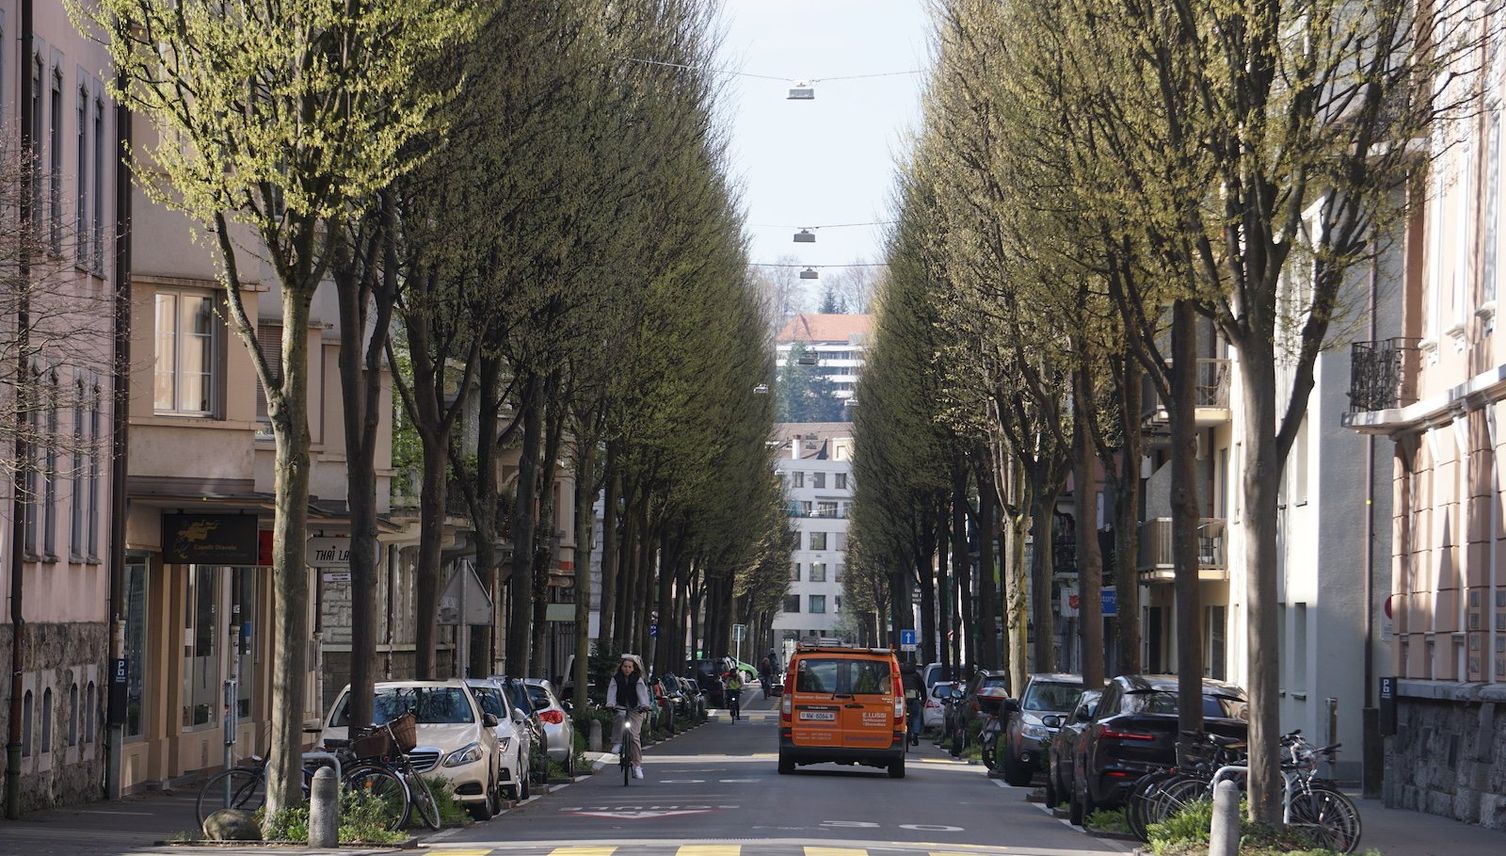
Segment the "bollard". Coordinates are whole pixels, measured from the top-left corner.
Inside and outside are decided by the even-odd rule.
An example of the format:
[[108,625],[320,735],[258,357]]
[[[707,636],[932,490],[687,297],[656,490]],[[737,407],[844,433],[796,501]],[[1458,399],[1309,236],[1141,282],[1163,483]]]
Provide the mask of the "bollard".
[[592,719],[589,724],[588,741],[588,750],[594,752],[601,752],[603,747],[602,740],[602,722],[598,719]]
[[1213,811],[1210,833],[1209,856],[1237,856],[1240,841],[1239,790],[1232,781],[1224,780],[1215,785],[1213,799]]
[[312,847],[334,847],[338,845],[339,807],[338,792],[339,784],[332,769],[328,767],[322,767],[314,774],[310,795],[310,804],[308,845]]

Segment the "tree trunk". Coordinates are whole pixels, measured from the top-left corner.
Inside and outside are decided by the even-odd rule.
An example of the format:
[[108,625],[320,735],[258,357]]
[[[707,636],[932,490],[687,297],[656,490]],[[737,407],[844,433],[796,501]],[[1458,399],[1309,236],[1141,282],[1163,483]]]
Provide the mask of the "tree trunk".
[[1141,366],[1135,358],[1122,359],[1121,426],[1121,462],[1113,486],[1115,505],[1114,524],[1115,540],[1116,624],[1119,655],[1115,674],[1135,674],[1141,671],[1140,597],[1138,567],[1140,499],[1139,479],[1142,449],[1141,418]]
[[[546,676],[553,670],[545,669],[549,652],[547,642],[548,625],[549,583],[555,563],[557,509],[555,499],[554,484],[563,432],[563,421],[556,407],[548,407],[546,413],[544,451],[537,486],[539,512],[536,530],[532,585],[532,627],[528,675]],[[555,384],[551,382],[546,388],[546,400],[554,395]]]
[[603,652],[612,647],[618,585],[618,516],[617,507],[621,484],[621,476],[617,464],[618,443],[608,441],[604,474],[605,488],[603,508],[601,563],[600,573],[601,589],[597,651]]
[[1196,321],[1192,301],[1178,300],[1173,306],[1171,383],[1172,399],[1170,411],[1171,427],[1173,542],[1172,547],[1175,581],[1177,631],[1178,689],[1178,730],[1183,734],[1197,734],[1203,730],[1202,699],[1202,646],[1200,585],[1198,571],[1198,531],[1201,511],[1198,501],[1196,479]]
[[1279,559],[1277,544],[1278,487],[1282,463],[1276,440],[1276,376],[1270,341],[1239,349],[1244,401],[1244,456],[1242,525],[1245,531],[1245,566],[1249,620],[1249,677],[1250,819],[1276,825],[1282,818],[1281,802],[1279,688],[1280,638],[1278,634],[1277,572]]
[[1104,683],[1104,648],[1101,598],[1103,574],[1101,553],[1098,540],[1098,522],[1096,496],[1093,487],[1093,462],[1097,457],[1088,424],[1094,413],[1091,368],[1079,365],[1075,385],[1076,403],[1073,427],[1075,453],[1073,457],[1073,489],[1076,514],[1076,540],[1079,598],[1079,626],[1081,646],[1081,671],[1084,687],[1098,687]]
[[954,579],[949,567],[949,525],[946,512],[946,505],[939,495],[932,498],[931,513],[928,522],[934,533],[933,541],[935,554],[936,584],[938,603],[938,631],[941,669],[944,675],[954,678],[960,677],[960,672],[954,668],[959,666],[953,653],[953,643],[955,638],[953,621],[954,611]]
[[636,490],[629,494],[623,513],[624,532],[620,565],[617,617],[614,642],[619,651],[628,651],[631,643],[631,618],[633,595],[638,569],[639,558],[638,542],[641,536],[639,521],[639,503],[643,502],[642,491]]
[[678,538],[665,550],[662,566],[659,571],[654,601],[653,616],[649,625],[653,634],[647,640],[652,649],[653,673],[662,675],[666,669],[669,657],[666,643],[669,635],[666,630],[672,616],[672,605],[673,581],[678,571],[679,558],[678,553]]
[[309,672],[307,660],[309,645],[308,613],[309,577],[305,566],[310,469],[308,417],[309,370],[308,365],[309,307],[313,290],[285,286],[282,293],[283,326],[281,347],[283,372],[281,392],[269,406],[276,444],[274,485],[273,564],[273,658],[271,679],[272,711],[270,750],[266,772],[268,817],[302,803],[302,727],[306,705],[305,690]]
[[415,575],[415,678],[419,680],[435,680],[445,676],[437,675],[437,613],[441,582],[441,543],[443,539],[447,493],[448,431],[439,425],[432,423],[419,429],[423,457],[420,505],[420,538]]
[[958,452],[954,457],[952,469],[951,524],[953,574],[957,589],[957,625],[954,651],[956,662],[976,665],[976,635],[972,614],[973,606],[970,589],[971,564],[967,538],[968,478],[965,461]]
[[[475,484],[475,501],[471,509],[472,524],[475,534],[476,564],[482,586],[486,589],[494,605],[493,624],[469,628],[471,639],[469,647],[469,675],[478,677],[492,675],[496,649],[496,624],[499,592],[497,546],[499,491],[496,462],[503,362],[501,354],[485,354],[481,357],[478,373],[478,415]],[[458,478],[465,478],[465,474],[457,473]]]
[[543,406],[537,379],[529,378],[525,384],[522,402],[523,438],[512,513],[511,536],[514,550],[509,584],[510,600],[510,614],[507,628],[506,673],[512,676],[526,676],[529,663],[529,646],[532,636],[532,599],[535,527],[534,501],[537,495],[537,466],[542,437]]
[[1032,557],[1031,581],[1032,595],[1031,621],[1033,628],[1033,672],[1056,672],[1054,644],[1055,631],[1052,605],[1053,597],[1053,554],[1054,514],[1059,487],[1053,486],[1039,486],[1031,510]]
[[1028,676],[1028,633],[1029,611],[1027,595],[1027,570],[1025,556],[1025,542],[1029,521],[1025,509],[1029,507],[1025,501],[1023,471],[1016,463],[1007,462],[1005,475],[1008,480],[1008,524],[1004,531],[1008,534],[1009,543],[1003,578],[1003,606],[1006,628],[1006,663],[1009,674],[1011,696],[1018,699],[1021,695]]
[[930,527],[927,512],[920,521],[920,533],[913,544],[916,575],[921,594],[921,639],[924,662],[940,661],[942,640],[938,637],[936,581],[933,568],[934,554],[934,530]]
[[[587,701],[588,660],[591,648],[591,639],[589,631],[589,615],[591,596],[591,561],[596,469],[596,442],[594,436],[576,437],[575,486],[575,512],[573,569],[575,584],[574,596],[575,648],[571,678],[574,688],[573,699],[576,709],[585,710]],[[603,620],[606,614],[603,600]]]
[[978,486],[978,505],[974,523],[978,535],[979,553],[977,605],[978,664],[982,669],[997,670],[1000,664],[996,617],[997,599],[995,584],[996,559],[995,544],[999,534],[995,490],[991,471],[987,462],[975,462],[974,473]]

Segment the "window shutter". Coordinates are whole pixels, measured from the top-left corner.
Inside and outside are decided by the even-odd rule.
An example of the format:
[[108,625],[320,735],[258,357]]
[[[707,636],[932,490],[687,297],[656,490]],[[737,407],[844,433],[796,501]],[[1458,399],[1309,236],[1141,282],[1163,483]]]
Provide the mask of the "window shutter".
[[[281,345],[282,329],[281,325],[259,324],[257,330],[257,340],[261,351],[268,363],[273,379],[280,383],[282,377],[281,354]],[[257,417],[259,421],[267,421],[269,417],[266,392],[258,376],[256,385],[257,397]]]

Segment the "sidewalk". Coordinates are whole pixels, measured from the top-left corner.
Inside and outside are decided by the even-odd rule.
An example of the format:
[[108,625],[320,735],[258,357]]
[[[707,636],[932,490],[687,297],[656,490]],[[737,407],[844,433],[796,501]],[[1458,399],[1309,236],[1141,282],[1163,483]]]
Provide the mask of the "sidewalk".
[[1413,811],[1387,808],[1379,799],[1356,799],[1362,824],[1361,850],[1377,849],[1385,856],[1499,856],[1506,853],[1506,832],[1491,830],[1442,817]]

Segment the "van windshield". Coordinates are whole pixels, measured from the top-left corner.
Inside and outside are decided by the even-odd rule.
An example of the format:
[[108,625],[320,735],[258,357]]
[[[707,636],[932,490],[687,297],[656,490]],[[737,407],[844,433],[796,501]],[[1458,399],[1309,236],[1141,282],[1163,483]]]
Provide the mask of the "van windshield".
[[888,694],[892,692],[892,676],[889,663],[875,660],[860,660],[841,658],[805,658],[798,661],[795,691],[802,692],[834,694]]

